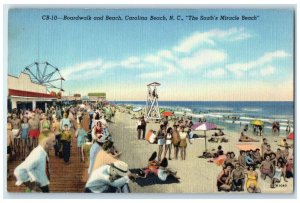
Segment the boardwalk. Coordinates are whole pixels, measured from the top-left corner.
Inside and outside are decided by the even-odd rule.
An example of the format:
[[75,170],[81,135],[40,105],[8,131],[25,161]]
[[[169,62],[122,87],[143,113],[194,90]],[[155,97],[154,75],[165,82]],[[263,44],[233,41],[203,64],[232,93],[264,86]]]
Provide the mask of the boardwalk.
[[[79,158],[79,154],[77,154],[76,137],[72,141],[71,155],[69,164],[65,164],[63,160],[58,158],[54,156],[54,150],[50,150],[50,174],[51,176],[49,188],[50,188],[50,192],[83,192],[85,183],[87,179],[87,175],[88,161],[81,163]],[[15,185],[16,180],[13,175],[13,171],[16,167],[22,161],[16,160],[18,161],[11,161],[8,165],[10,172],[11,176],[7,183],[7,192],[24,192],[26,187],[22,186],[19,187]]]

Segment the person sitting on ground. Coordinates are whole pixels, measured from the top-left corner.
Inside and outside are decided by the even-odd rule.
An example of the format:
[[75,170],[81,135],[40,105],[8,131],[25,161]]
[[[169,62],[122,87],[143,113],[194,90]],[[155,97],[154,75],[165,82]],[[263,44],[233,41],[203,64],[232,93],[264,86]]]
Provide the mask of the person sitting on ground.
[[274,186],[275,183],[280,183],[281,181],[281,176],[283,177],[285,182],[288,182],[285,175],[283,167],[283,164],[280,162],[278,162],[275,168],[274,176],[273,177],[271,182],[271,186],[269,187],[274,188],[275,188],[275,184]]
[[223,137],[219,139],[219,142],[221,143],[225,142],[223,143],[227,143],[229,140]]
[[271,161],[274,166],[278,165],[277,164],[276,154],[273,152],[272,154],[271,152],[270,159]]
[[260,149],[257,148],[253,154],[253,160],[257,166],[257,164],[261,164],[262,160],[262,158],[260,154]]
[[282,147],[290,147],[293,148],[288,144],[286,139],[281,139],[279,146]]
[[233,165],[233,160],[231,158],[231,152],[227,152],[226,154],[226,158],[224,162],[224,166],[229,164],[229,163]]
[[225,166],[219,174],[217,178],[217,187],[218,191],[227,191],[227,192],[231,190],[231,184],[230,180],[233,167],[232,164],[229,164]]
[[263,154],[263,157],[266,157],[268,154],[271,158],[271,154],[274,153],[271,149],[271,147],[268,143],[267,146],[267,147]]
[[235,191],[244,191],[245,175],[243,166],[242,168],[238,162],[235,163],[235,168],[233,170],[231,174],[232,190]]
[[225,135],[223,131],[222,132],[221,128],[217,134],[218,136],[222,136]]
[[118,191],[118,190],[129,192],[128,184],[129,180],[134,180],[137,176],[134,174],[130,173],[128,169],[128,165],[124,162],[119,160],[109,165],[105,165],[93,171],[87,182],[85,186],[85,193],[114,193]]
[[238,162],[241,167],[245,168],[246,167],[246,163],[245,156],[246,158],[246,153],[243,149],[242,151],[241,149],[240,154],[238,158]]
[[170,170],[171,169],[167,169],[168,163],[168,162],[167,158],[164,158],[160,164],[159,168],[158,169],[158,178],[162,181],[166,181],[168,176],[172,175],[173,176],[177,179],[178,179],[180,178],[176,176],[177,174],[176,170],[175,172]]
[[156,159],[157,157],[157,152],[155,152],[157,151],[153,152],[148,161],[148,166],[146,168],[142,169],[141,170],[139,175],[143,178],[145,178],[151,173],[155,173],[153,174],[158,175],[158,171],[159,163]]
[[241,132],[241,135],[239,139],[239,142],[259,142],[259,140],[253,139],[247,136],[246,137],[245,131],[246,133],[245,128],[243,132]]
[[93,167],[93,171],[105,165],[108,165],[113,163],[116,161],[117,161],[121,154],[121,152],[116,151],[115,147],[113,142],[109,140],[108,140],[104,142],[102,146],[102,150],[99,151],[96,156],[95,159]]
[[216,138],[214,134],[213,134],[211,138],[207,140],[209,141],[208,142],[218,143],[219,142],[219,138]]
[[224,153],[223,149],[222,151],[222,146],[220,145],[219,144],[218,149],[216,153],[218,156],[225,154]]
[[271,179],[273,178],[274,170],[275,167],[274,166],[270,159],[270,156],[268,155],[266,155],[265,159],[261,164],[260,168],[261,176],[261,177],[264,181],[266,178],[266,176],[270,177]]
[[286,173],[286,178],[290,178],[294,177],[293,172],[294,167],[293,156],[290,156],[287,160],[286,167],[285,171],[286,169],[285,175]]
[[258,175],[256,171],[255,172],[255,167],[251,165],[249,166],[248,166],[246,174],[247,178],[246,185],[247,191],[250,193],[260,193],[261,191],[258,185]]
[[236,162],[238,162],[235,156],[235,154],[236,153],[232,152],[230,154],[230,158],[233,166]]
[[245,158],[246,166],[253,165],[254,165],[254,161],[251,156],[250,151],[247,151],[246,154]]

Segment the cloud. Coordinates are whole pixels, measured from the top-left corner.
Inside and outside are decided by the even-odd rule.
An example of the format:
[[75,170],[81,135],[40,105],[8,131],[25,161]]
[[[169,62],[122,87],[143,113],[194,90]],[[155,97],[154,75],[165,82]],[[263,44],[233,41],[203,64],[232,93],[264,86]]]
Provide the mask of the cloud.
[[127,68],[140,68],[144,67],[144,64],[141,63],[141,59],[138,57],[130,57],[120,62],[120,66]]
[[271,75],[275,73],[275,68],[272,66],[270,66],[266,68],[260,70],[260,73],[262,76],[266,76]]
[[277,50],[279,51],[269,52],[265,53],[263,56],[258,58],[258,59],[244,63],[236,63],[230,64],[226,66],[229,71],[240,77],[243,76],[244,72],[248,71],[252,69],[258,68],[271,63],[276,59],[283,58],[290,56],[289,54],[282,50]]
[[68,80],[72,79],[71,75],[72,76],[73,76],[77,73],[78,73],[82,71],[93,69],[96,69],[102,66],[103,65],[103,61],[100,59],[95,59],[97,60],[88,61],[81,63],[76,64],[72,66],[66,67],[61,70],[61,73],[64,78]]
[[165,72],[163,71],[156,71],[158,72],[153,72],[143,73],[139,76],[142,78],[147,79],[149,78],[153,79],[158,78],[163,78],[161,77],[165,76]]
[[154,55],[147,55],[143,60],[144,62],[152,64],[156,64],[159,63],[161,58],[159,57],[161,56],[156,55],[152,54]]
[[215,46],[217,41],[237,41],[246,39],[251,37],[250,33],[246,32],[244,28],[230,28],[232,29],[224,30],[216,29],[206,32],[197,32],[188,37],[180,42],[178,45],[173,48],[173,50],[184,53],[188,53],[190,52],[197,47],[204,44],[206,45]]
[[158,52],[157,55],[163,58],[170,59],[174,59],[174,56],[172,52],[168,50],[162,50]]
[[185,57],[179,60],[179,64],[183,69],[190,70],[194,70],[205,67],[222,62],[224,62],[227,58],[227,54],[223,51],[219,50],[205,49],[207,50],[203,50],[199,51],[190,57]]
[[[252,61],[236,63],[226,64],[229,58],[228,53],[217,46],[223,42],[233,42],[246,39],[253,36],[243,28],[232,28],[227,30],[215,29],[204,32],[197,32],[192,34],[168,49],[166,48],[142,55],[138,56],[132,56],[119,60],[107,60],[97,59],[76,64],[62,69],[61,74],[68,80],[77,80],[90,77],[94,78],[101,75],[114,68],[118,68],[122,71],[142,69],[134,75],[138,77],[143,78],[160,78],[174,74],[184,72],[188,74],[190,70],[193,73],[203,68],[210,69],[204,76],[205,77],[221,77],[227,74],[232,74],[241,77],[248,71],[257,68],[261,68],[257,71],[262,75],[275,74],[275,68],[270,68],[271,64],[275,59],[284,58],[291,55],[282,50],[275,51],[266,53],[262,56]],[[220,68],[212,69],[214,67],[222,67],[225,66],[225,69]]]
[[212,78],[217,78],[225,76],[227,73],[224,68],[215,68],[217,69],[210,70],[205,74],[204,75],[205,77]]

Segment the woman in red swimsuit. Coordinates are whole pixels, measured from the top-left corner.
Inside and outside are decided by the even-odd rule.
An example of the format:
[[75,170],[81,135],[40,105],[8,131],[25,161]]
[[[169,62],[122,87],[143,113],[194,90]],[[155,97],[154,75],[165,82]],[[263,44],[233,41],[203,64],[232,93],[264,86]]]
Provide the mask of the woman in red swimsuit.
[[94,133],[96,137],[94,138],[96,139],[100,139],[102,137],[103,131],[102,124],[99,120],[94,127]]

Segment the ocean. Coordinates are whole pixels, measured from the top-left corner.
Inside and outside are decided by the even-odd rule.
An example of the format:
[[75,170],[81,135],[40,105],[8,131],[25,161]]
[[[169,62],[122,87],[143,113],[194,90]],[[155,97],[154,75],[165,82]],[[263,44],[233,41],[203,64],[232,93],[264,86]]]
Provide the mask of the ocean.
[[[275,102],[257,101],[253,102],[245,101],[236,101],[238,102],[226,101],[159,101],[159,107],[167,110],[174,111],[176,116],[181,117],[185,111],[188,116],[192,116],[194,122],[197,122],[199,119],[204,117],[207,121],[213,122],[220,126],[234,130],[239,129],[245,125],[250,123],[252,120],[257,119],[261,120],[265,122],[264,131],[271,132],[271,127],[273,122],[276,121],[280,123],[280,128],[281,134],[285,134],[287,123],[289,121],[292,130],[293,132],[294,110],[294,102]],[[146,101],[116,101],[115,103],[118,105],[126,104],[127,105],[131,105],[135,107],[146,107]],[[239,118],[236,120],[233,118]]]

